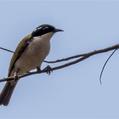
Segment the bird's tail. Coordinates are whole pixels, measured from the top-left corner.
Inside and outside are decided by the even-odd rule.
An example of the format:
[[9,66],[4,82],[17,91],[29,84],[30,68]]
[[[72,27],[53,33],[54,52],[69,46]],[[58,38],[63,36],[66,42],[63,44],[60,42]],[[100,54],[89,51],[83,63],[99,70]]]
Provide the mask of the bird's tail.
[[0,95],[0,105],[8,106],[6,105],[8,105],[13,92],[16,86],[17,82],[16,80],[15,82],[11,83],[13,82],[6,82],[6,83]]

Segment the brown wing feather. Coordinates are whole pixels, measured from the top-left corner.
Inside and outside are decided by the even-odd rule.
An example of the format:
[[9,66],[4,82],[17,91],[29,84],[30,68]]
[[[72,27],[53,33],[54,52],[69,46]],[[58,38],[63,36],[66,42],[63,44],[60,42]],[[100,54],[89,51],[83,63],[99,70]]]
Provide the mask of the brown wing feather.
[[9,68],[8,72],[8,76],[10,76],[11,72],[14,67],[14,65],[17,60],[22,54],[24,50],[25,50],[28,45],[27,41],[31,41],[32,37],[29,33],[28,35],[21,40],[16,49],[15,52],[12,57]]

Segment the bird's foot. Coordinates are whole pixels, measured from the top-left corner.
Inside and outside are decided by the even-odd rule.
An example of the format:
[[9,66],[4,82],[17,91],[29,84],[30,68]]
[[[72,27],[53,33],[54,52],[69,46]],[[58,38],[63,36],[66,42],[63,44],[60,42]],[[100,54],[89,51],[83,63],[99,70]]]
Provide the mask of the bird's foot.
[[48,65],[45,69],[44,67],[44,72],[45,70],[47,74],[50,75],[51,73],[52,71],[53,73],[53,69]]
[[38,66],[37,68],[36,66],[37,72],[39,72],[41,71],[41,68]]

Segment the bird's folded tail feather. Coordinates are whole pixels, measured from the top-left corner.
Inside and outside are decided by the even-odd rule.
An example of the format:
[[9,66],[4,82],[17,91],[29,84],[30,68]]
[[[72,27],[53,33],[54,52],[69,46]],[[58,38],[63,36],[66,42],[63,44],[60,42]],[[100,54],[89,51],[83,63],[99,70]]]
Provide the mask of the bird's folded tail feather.
[[7,106],[9,103],[11,97],[14,89],[15,89],[17,82],[16,80],[14,83],[8,82],[7,81],[0,95],[0,105],[2,105]]

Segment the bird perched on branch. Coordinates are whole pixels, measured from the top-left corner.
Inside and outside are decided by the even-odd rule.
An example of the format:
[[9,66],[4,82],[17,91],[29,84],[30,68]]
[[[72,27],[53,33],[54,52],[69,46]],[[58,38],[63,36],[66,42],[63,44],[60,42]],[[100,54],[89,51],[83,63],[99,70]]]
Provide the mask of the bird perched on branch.
[[29,34],[21,40],[16,49],[15,52],[12,57],[10,64],[8,73],[8,77],[13,76],[17,77],[12,81],[7,81],[0,95],[0,105],[8,106],[6,105],[8,105],[12,94],[15,87],[19,80],[17,78],[18,75],[21,75],[28,72],[33,69],[36,69],[38,67],[39,70],[40,68],[42,63],[44,59],[45,59],[49,52],[50,48],[50,40],[53,35],[57,32],[59,32],[64,31],[60,29],[56,29],[54,26],[46,24],[44,24],[42,25],[37,27],[33,32]]

